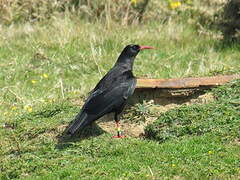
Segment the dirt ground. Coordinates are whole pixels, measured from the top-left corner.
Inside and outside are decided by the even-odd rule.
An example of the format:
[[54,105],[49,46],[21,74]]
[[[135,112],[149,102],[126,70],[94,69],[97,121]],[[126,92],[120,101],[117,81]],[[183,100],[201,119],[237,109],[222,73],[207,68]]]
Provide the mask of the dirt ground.
[[[160,114],[174,108],[184,105],[188,105],[200,103],[201,104],[208,103],[214,100],[214,98],[211,93],[205,93],[207,94],[189,96],[178,98],[163,98],[165,97],[159,98],[153,98],[147,102],[145,102],[150,110],[152,116],[146,117],[145,121],[135,122],[131,122],[126,120],[121,117],[121,131],[122,129],[124,135],[132,137],[139,137],[143,135],[144,133],[144,127],[158,118],[158,117],[162,115]],[[97,121],[97,125],[102,129],[105,131],[114,135],[116,134],[116,127],[115,123],[113,119],[113,114],[110,114],[103,117],[99,120]],[[122,113],[126,113],[127,109]]]

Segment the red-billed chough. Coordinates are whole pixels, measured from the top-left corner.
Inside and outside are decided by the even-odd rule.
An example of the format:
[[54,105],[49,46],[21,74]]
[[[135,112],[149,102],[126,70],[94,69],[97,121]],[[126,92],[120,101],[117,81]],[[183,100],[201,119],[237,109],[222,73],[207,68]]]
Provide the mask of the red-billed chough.
[[89,96],[86,101],[81,110],[66,130],[67,134],[73,135],[80,131],[90,124],[104,115],[111,112],[115,113],[114,118],[117,124],[118,131],[117,136],[113,136],[115,137],[122,138],[119,125],[119,120],[118,116],[122,111],[125,105],[127,100],[133,93],[135,89],[136,83],[136,79],[133,74],[132,71],[134,60],[137,55],[141,50],[146,49],[153,49],[153,47],[147,46],[131,45],[127,45],[123,50],[117,60],[117,61],[110,71],[99,81],[95,88],[91,91]]

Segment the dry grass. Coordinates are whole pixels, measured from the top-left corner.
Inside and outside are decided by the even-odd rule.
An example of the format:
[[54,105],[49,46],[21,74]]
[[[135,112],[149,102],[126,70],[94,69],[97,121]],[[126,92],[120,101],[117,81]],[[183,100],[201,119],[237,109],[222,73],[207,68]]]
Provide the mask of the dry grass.
[[179,7],[172,9],[171,6],[171,1],[144,0],[137,0],[135,4],[134,2],[129,0],[116,1],[108,0],[97,0],[95,1],[83,0],[21,0],[0,0],[0,19],[3,24],[10,24],[18,22],[26,22],[45,21],[60,14],[62,15],[71,14],[90,21],[101,21],[109,25],[113,21],[118,22],[123,25],[131,24],[135,24],[141,21],[157,20],[165,22],[172,18],[181,18],[183,17],[190,22],[200,22],[200,24],[213,24],[216,16],[223,7],[227,0],[215,0],[211,1],[209,0],[199,1],[195,0],[181,1],[181,5]]
[[140,18],[141,19],[142,14],[146,7],[149,0],[138,1],[136,5],[131,3],[131,1],[127,0],[120,1],[104,0],[91,1],[87,0],[59,0],[22,0],[0,0],[0,11],[1,13],[0,18],[2,22],[6,24],[10,24],[16,22],[25,22],[44,21],[53,17],[59,14],[66,14],[71,13],[75,16],[79,16],[86,19],[97,20],[104,20],[108,25],[112,20],[120,22],[124,25],[125,24],[131,23]]

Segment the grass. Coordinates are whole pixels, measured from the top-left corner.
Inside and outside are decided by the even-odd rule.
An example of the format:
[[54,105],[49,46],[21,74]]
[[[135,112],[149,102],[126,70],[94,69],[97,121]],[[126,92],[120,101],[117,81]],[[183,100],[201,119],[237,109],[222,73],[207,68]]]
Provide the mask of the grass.
[[[166,24],[156,23],[152,22],[145,25],[139,25],[122,27],[114,23],[110,29],[101,24],[91,24],[76,20],[70,21],[66,16],[65,19],[57,19],[47,24],[25,25],[15,25],[11,28],[2,27],[0,42],[1,47],[0,52],[1,64],[0,81],[1,95],[0,100],[8,110],[14,102],[18,106],[33,105],[41,103],[47,99],[62,99],[82,96],[86,94],[96,83],[111,67],[114,63],[119,53],[126,44],[135,43],[150,45],[155,46],[157,50],[141,52],[135,61],[134,72],[137,76],[141,76],[159,78],[171,78],[176,77],[199,76],[226,72],[234,72],[238,70],[240,65],[238,59],[240,46],[237,44],[230,47],[221,47],[221,42],[213,37],[198,34],[192,26],[181,22],[177,23],[172,21]],[[42,77],[46,73],[48,77]]]
[[[62,144],[58,144],[57,136],[61,134],[64,125],[68,123],[78,111],[87,93],[112,66],[121,50],[126,44],[135,43],[154,46],[157,50],[140,52],[135,62],[134,73],[138,76],[161,78],[167,78],[210,75],[239,72],[240,62],[238,58],[240,54],[240,45],[236,44],[229,46],[223,45],[216,33],[212,34],[197,33],[196,26],[185,22],[172,19],[167,22],[150,21],[144,24],[124,26],[112,22],[106,25],[98,22],[90,23],[66,16],[62,16],[46,21],[36,23],[14,24],[10,26],[0,26],[0,114],[0,168],[1,172],[0,179],[70,179],[100,179],[129,179],[184,178],[188,179],[235,178],[239,177],[239,144],[237,132],[239,113],[234,111],[233,105],[229,102],[216,101],[219,105],[218,113],[226,110],[227,114],[219,114],[215,117],[225,117],[224,127],[219,126],[218,118],[211,124],[204,119],[202,124],[195,119],[194,123],[207,129],[207,133],[198,135],[186,133],[178,137],[178,129],[172,117],[178,110],[164,115],[159,118],[167,116],[173,121],[169,129],[169,137],[162,143],[155,141],[144,139],[129,138],[121,140],[112,139],[110,134],[99,131],[100,135]],[[194,113],[191,120],[198,116],[197,109],[206,112],[206,116],[214,112],[213,105],[184,107],[178,111],[189,114]],[[222,139],[231,127],[234,133],[230,133],[230,138],[224,141]],[[228,94],[229,88],[219,88],[219,94]],[[234,121],[228,121],[228,113],[234,113]],[[209,113],[207,108],[213,108]],[[211,132],[211,127],[217,131]],[[217,136],[218,131],[223,133]],[[187,128],[189,124],[183,126]],[[238,101],[237,97],[234,101]]]
[[[99,131],[97,136],[91,136],[88,138],[71,140],[73,141],[58,142],[56,137],[62,132],[61,126],[67,122],[72,116],[78,112],[78,107],[68,103],[56,103],[45,105],[30,113],[25,113],[12,120],[5,122],[7,126],[1,130],[1,150],[2,158],[0,159],[1,179],[11,179],[15,178],[28,179],[127,179],[230,179],[237,179],[240,174],[240,169],[239,158],[240,154],[239,147],[239,88],[240,82],[239,80],[214,90],[213,93],[217,99],[213,103],[204,105],[193,105],[186,107],[181,107],[167,112],[160,116],[158,120],[146,128],[146,132],[153,140],[133,138],[129,137],[125,139],[112,139],[110,134]],[[160,125],[168,123],[168,131],[164,131],[164,127]],[[157,132],[160,136],[153,136],[153,133],[149,133],[151,128],[153,132]],[[167,137],[163,142],[161,136]],[[208,108],[208,112],[204,111]]]

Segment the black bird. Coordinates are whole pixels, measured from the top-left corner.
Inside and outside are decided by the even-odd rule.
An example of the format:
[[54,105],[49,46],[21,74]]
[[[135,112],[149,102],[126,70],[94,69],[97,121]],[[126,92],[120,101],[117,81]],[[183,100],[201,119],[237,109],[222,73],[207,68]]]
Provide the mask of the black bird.
[[127,100],[133,93],[135,89],[136,83],[136,79],[132,72],[134,60],[137,55],[141,50],[146,49],[153,49],[153,47],[147,46],[131,45],[127,45],[123,50],[117,60],[117,61],[110,71],[100,80],[96,86],[90,93],[90,94],[82,108],[79,114],[78,114],[66,130],[67,134],[73,135],[80,131],[90,124],[104,115],[111,112],[115,113],[114,117],[115,123],[116,121],[118,131],[117,136],[113,136],[118,138],[122,137],[121,134],[119,124],[119,120],[118,116],[122,111],[125,105]]

